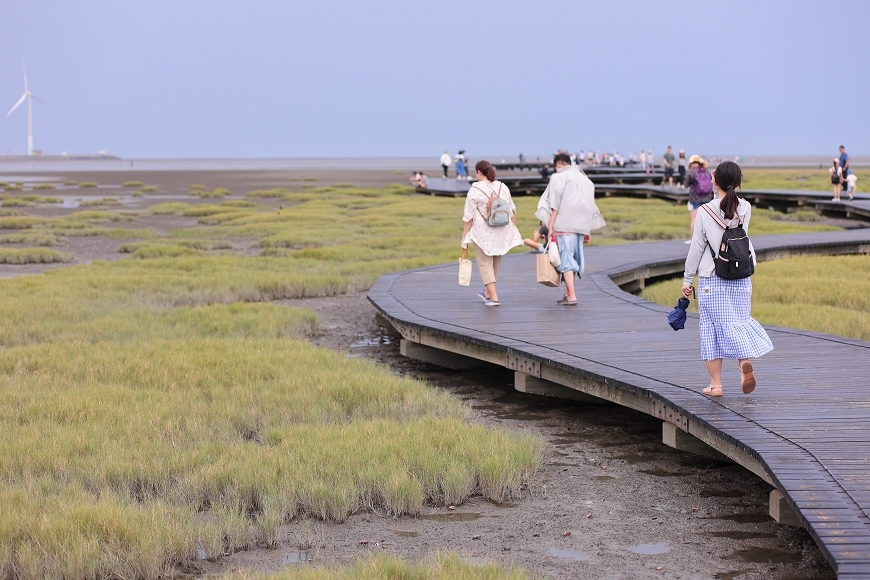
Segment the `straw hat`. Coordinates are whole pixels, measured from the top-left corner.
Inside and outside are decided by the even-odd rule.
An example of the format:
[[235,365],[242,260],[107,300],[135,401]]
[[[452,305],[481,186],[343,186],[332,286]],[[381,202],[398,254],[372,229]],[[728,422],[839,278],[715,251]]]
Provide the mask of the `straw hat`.
[[689,165],[696,162],[700,164],[704,168],[708,167],[708,162],[707,162],[702,158],[698,155],[695,154],[691,155],[688,161]]

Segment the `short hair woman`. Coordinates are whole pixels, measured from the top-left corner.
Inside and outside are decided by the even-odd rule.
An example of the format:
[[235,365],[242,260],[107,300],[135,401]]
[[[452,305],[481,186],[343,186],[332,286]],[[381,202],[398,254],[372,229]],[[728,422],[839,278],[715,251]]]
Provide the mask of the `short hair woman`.
[[[461,242],[461,246],[464,252],[470,242],[474,245],[477,265],[485,288],[477,294],[483,299],[486,306],[500,306],[496,283],[502,257],[512,248],[523,244],[523,240],[517,227],[515,218],[516,208],[507,186],[496,180],[495,170],[488,161],[480,161],[475,165],[477,182],[472,185],[467,194],[463,216],[464,228]],[[510,223],[504,226],[494,227],[487,224],[488,211],[491,205],[490,199],[499,198],[508,202],[511,212]]]
[[[764,328],[750,316],[752,289],[751,278],[728,280],[716,276],[710,248],[719,248],[724,230],[706,211],[700,211],[696,220],[690,249],[686,260],[682,293],[687,298],[691,295],[693,278],[698,274],[698,304],[700,319],[701,354],[710,376],[710,385],[703,390],[704,394],[715,397],[723,395],[721,372],[723,358],[738,359],[741,372],[742,393],[751,393],[756,385],[752,363],[747,359],[760,357],[774,349]],[[726,160],[713,171],[714,190],[718,195],[706,205],[728,225],[741,223],[747,232],[751,214],[751,204],[737,196],[736,190],[742,183],[742,171],[736,163]]]

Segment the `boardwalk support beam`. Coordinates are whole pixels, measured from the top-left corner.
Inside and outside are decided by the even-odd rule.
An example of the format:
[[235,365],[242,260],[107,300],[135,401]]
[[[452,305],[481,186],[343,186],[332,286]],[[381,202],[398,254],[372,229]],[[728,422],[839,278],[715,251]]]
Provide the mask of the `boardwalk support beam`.
[[400,347],[400,352],[403,356],[438,366],[454,370],[466,370],[476,368],[482,366],[480,361],[469,357],[436,348],[422,345],[401,338]]
[[662,424],[663,432],[663,443],[672,448],[717,460],[731,462],[731,459],[705,443],[696,437],[686,432],[674,425],[664,420]]
[[770,492],[770,504],[769,513],[771,517],[779,523],[783,525],[802,527],[802,525],[796,514],[788,504],[783,494],[779,490],[775,489]]
[[541,379],[521,372],[515,372],[515,390],[525,393],[597,404],[603,404],[607,401],[545,379]]

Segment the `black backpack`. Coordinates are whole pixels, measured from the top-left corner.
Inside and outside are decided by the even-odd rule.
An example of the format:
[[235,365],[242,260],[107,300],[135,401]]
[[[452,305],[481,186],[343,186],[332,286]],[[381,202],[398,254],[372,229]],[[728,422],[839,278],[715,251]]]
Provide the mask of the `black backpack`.
[[713,249],[707,241],[715,266],[715,274],[722,279],[736,280],[750,277],[754,272],[754,259],[749,238],[743,227],[743,219],[739,218],[737,227],[730,227],[705,203],[704,208],[707,212],[724,230],[718,255],[714,254]]

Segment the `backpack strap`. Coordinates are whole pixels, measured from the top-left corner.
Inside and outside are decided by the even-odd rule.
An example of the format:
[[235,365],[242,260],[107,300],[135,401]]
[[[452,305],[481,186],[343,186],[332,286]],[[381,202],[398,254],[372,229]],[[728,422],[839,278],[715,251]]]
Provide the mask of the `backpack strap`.
[[724,229],[728,228],[730,223],[736,218],[740,226],[744,225],[743,224],[743,216],[735,214],[734,218],[730,220],[729,224],[727,224],[714,212],[710,208],[706,203],[701,207],[703,207],[708,214],[716,221],[718,225]]

